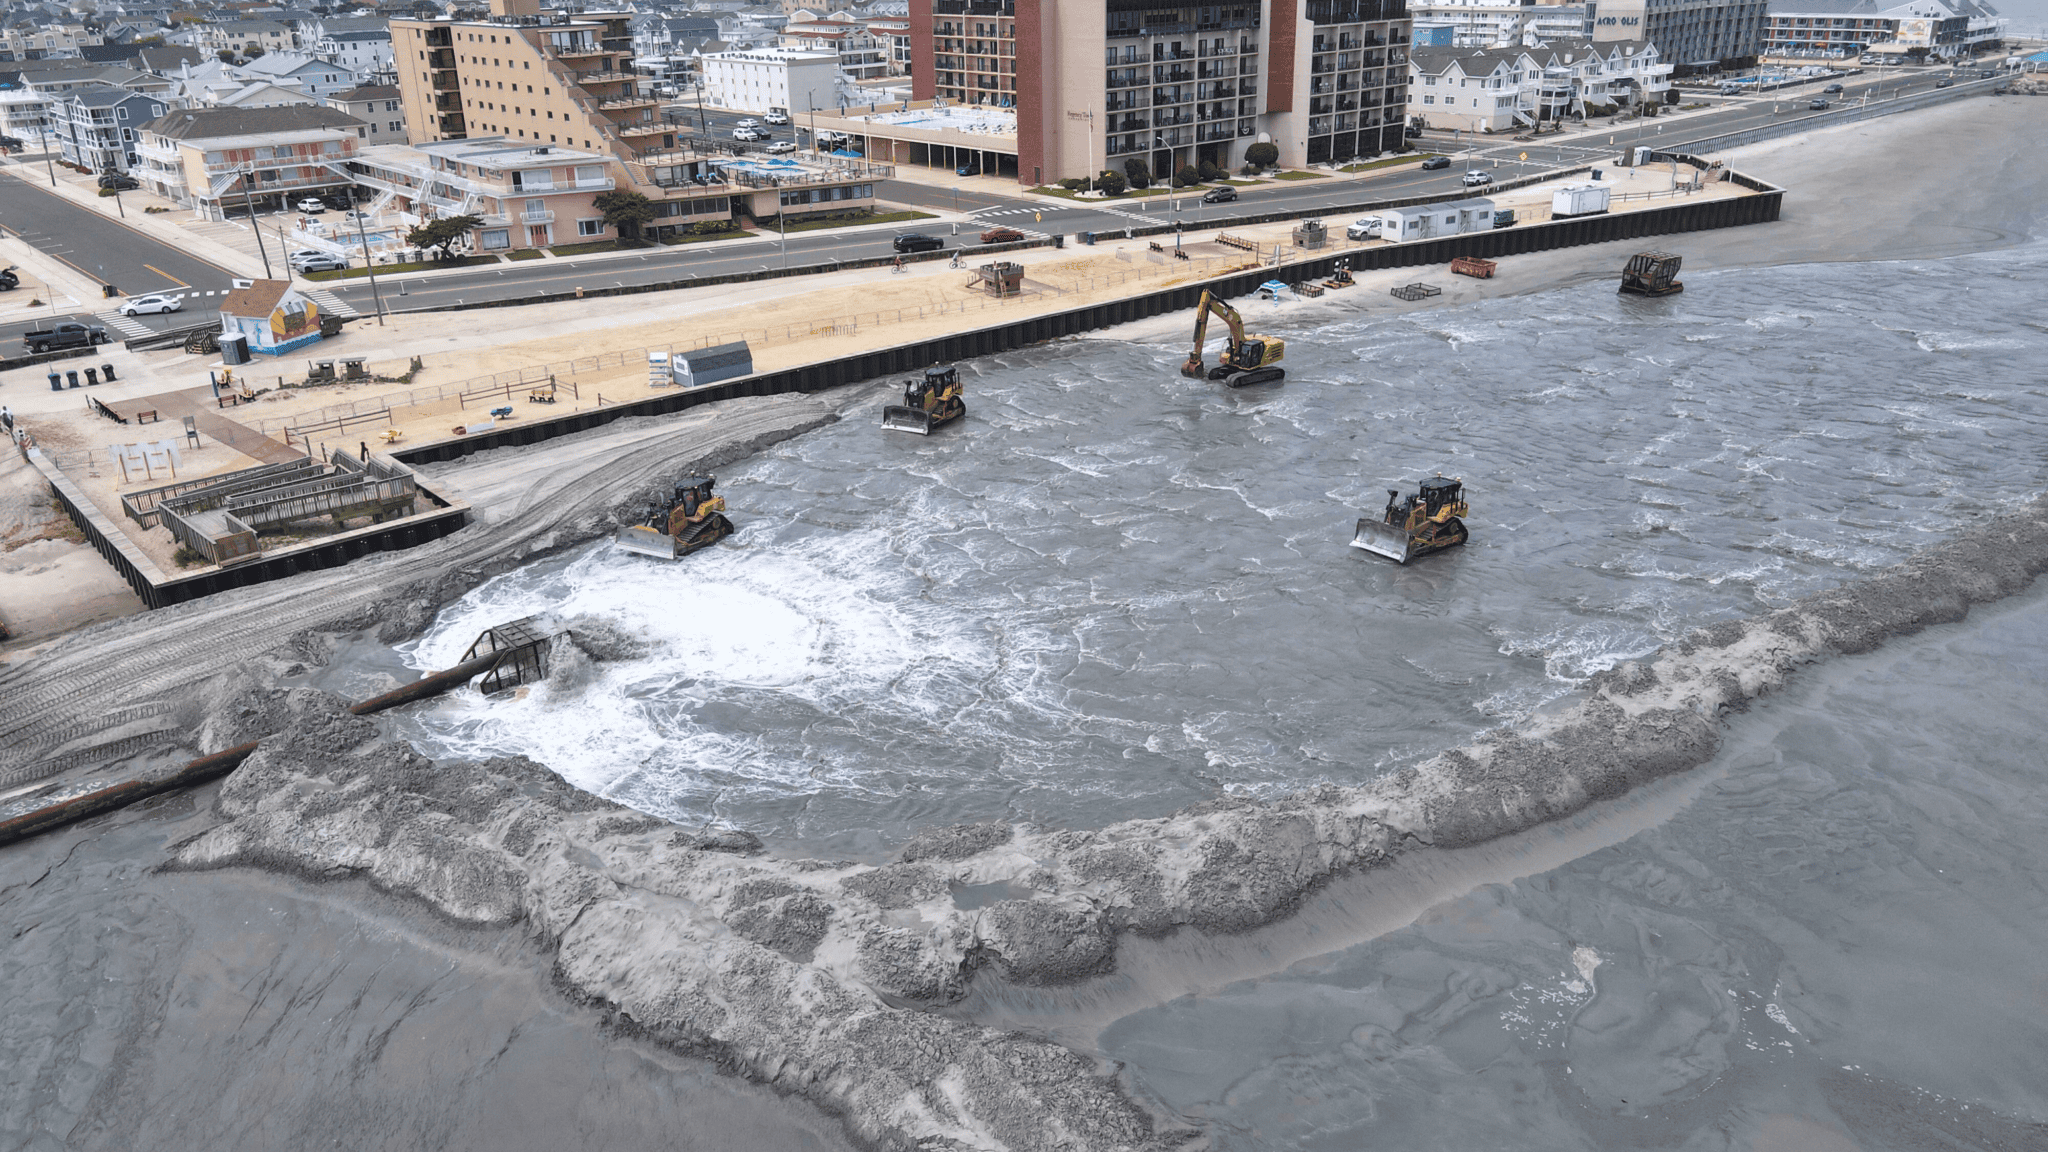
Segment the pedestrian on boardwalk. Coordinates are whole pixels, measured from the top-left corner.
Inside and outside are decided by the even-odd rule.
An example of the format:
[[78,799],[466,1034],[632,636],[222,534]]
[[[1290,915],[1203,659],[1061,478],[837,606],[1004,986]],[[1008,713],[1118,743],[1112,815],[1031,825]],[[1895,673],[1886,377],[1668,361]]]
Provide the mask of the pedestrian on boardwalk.
[[0,427],[4,427],[7,431],[11,432],[14,425],[14,420],[10,408],[4,405],[0,405]]

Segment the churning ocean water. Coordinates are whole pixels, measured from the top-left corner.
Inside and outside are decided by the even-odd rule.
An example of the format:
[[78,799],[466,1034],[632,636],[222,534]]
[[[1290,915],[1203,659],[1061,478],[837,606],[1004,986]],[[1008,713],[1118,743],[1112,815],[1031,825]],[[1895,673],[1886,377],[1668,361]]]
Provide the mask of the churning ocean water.
[[[2048,357],[2047,246],[1985,257],[1691,273],[1684,295],[1654,302],[1620,297],[1603,284],[1424,311],[1253,304],[1251,325],[1290,339],[1285,383],[1234,392],[1177,375],[1181,344],[1069,341],[963,365],[970,416],[928,439],[883,432],[865,414],[774,448],[719,478],[740,533],[714,549],[666,564],[597,543],[490,581],[448,608],[406,656],[418,668],[448,667],[485,625],[537,612],[611,619],[649,643],[643,658],[574,667],[514,699],[455,695],[404,721],[421,750],[437,756],[527,753],[586,788],[686,824],[716,818],[831,855],[880,852],[918,825],[1006,817],[1074,828],[1163,813],[1222,792],[1272,793],[1324,781],[1356,783],[1524,715],[1601,670],[1715,620],[1747,615],[1878,569],[2039,491],[2048,400],[2036,367]],[[1347,546],[1356,517],[1438,471],[1466,481],[1471,544],[1401,568]]]

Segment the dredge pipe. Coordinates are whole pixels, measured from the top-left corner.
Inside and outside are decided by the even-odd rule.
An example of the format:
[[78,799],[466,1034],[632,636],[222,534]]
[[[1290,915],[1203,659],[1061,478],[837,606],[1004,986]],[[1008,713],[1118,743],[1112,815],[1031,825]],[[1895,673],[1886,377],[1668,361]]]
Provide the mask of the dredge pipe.
[[[124,782],[68,799],[0,822],[0,846],[134,804],[145,799],[223,777],[240,765],[261,744],[259,739],[195,759],[174,772],[156,780]],[[435,696],[466,683],[472,677],[489,669],[503,653],[495,652],[465,662],[350,707],[352,714],[368,715],[414,701]]]

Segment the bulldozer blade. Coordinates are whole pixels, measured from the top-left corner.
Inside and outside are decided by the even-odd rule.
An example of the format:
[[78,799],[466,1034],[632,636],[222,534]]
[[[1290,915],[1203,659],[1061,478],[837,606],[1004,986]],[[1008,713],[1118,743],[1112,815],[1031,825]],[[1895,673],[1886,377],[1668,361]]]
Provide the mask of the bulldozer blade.
[[907,432],[928,436],[932,429],[932,417],[922,408],[900,405],[885,406],[881,426],[886,430]]
[[1404,565],[1411,556],[1411,538],[1405,529],[1373,518],[1359,518],[1351,546],[1392,559]]
[[678,555],[676,539],[646,526],[631,526],[619,530],[616,539],[618,546],[628,552],[665,559],[675,559]]

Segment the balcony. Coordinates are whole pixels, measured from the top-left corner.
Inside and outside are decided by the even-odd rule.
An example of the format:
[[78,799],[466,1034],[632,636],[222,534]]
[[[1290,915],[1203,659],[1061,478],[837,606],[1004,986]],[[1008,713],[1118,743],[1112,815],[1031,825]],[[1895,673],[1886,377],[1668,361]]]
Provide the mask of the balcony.
[[428,53],[428,66],[435,70],[452,69],[457,68],[457,56],[452,49],[437,49]]
[[432,91],[446,93],[458,92],[460,86],[458,76],[453,71],[434,72],[431,84]]
[[628,72],[600,71],[576,72],[568,72],[568,78],[580,85],[586,87],[624,82],[636,81],[641,78],[636,74]]
[[536,210],[523,210],[518,213],[517,219],[524,224],[536,225],[552,223],[556,217],[556,213],[551,209]]
[[608,112],[646,108],[658,106],[659,101],[651,95],[635,95],[626,97],[603,99],[598,104],[599,109]]
[[448,113],[441,115],[438,119],[438,129],[443,135],[459,137],[466,134],[466,128],[464,118],[461,113]]
[[655,121],[644,121],[615,126],[614,132],[622,138],[641,138],[670,135],[675,129],[663,122]]
[[574,43],[565,45],[549,45],[548,55],[558,59],[578,59],[612,54],[609,50],[595,43]]

